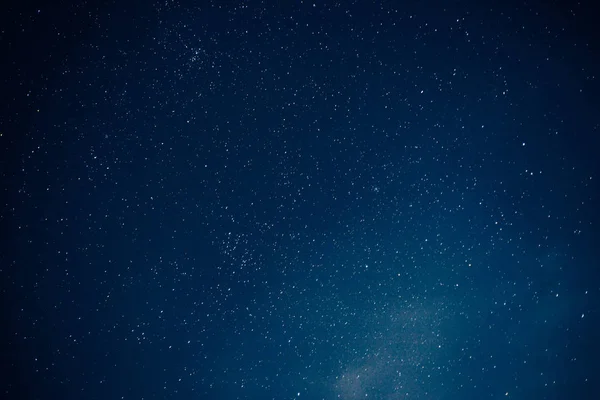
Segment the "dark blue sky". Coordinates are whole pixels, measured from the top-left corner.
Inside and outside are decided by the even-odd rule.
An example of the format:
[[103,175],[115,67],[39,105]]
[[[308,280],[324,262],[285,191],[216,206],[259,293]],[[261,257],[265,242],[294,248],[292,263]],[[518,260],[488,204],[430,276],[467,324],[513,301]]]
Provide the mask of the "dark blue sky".
[[0,203],[1,397],[7,399],[598,399],[597,374],[600,282],[599,206],[600,48],[591,5],[554,2],[276,2],[255,1],[165,2],[39,4],[13,1],[1,16]]

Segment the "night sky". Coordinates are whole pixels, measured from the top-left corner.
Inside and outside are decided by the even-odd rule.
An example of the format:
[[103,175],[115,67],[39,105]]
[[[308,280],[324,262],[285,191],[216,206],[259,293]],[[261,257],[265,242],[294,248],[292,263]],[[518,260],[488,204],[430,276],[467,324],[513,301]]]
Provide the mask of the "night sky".
[[600,42],[594,8],[586,3],[503,1],[154,1],[92,2],[8,2],[0,15],[0,399],[18,399],[308,399],[600,399],[600,317]]

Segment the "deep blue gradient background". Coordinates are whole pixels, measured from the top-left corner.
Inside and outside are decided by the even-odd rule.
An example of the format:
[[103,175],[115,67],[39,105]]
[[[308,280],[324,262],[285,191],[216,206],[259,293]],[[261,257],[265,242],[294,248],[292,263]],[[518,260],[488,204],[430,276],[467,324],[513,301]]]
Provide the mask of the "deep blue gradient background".
[[12,3],[1,16],[0,137],[1,155],[0,262],[2,399],[597,399],[599,267],[599,49],[592,5],[551,2],[267,2],[166,2]]

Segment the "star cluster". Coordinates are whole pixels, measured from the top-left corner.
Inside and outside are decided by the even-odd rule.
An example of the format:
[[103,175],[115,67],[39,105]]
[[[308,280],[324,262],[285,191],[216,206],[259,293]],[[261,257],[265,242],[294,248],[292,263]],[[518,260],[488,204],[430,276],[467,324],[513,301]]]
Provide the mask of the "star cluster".
[[3,145],[1,219],[3,239],[0,263],[4,365],[1,389],[3,398],[126,399],[507,399],[597,398],[594,371],[600,348],[593,337],[598,328],[598,127],[598,43],[585,5],[523,3],[431,2],[182,2],[168,0],[143,4],[63,4],[58,8],[12,5],[0,41],[6,55],[0,141]]

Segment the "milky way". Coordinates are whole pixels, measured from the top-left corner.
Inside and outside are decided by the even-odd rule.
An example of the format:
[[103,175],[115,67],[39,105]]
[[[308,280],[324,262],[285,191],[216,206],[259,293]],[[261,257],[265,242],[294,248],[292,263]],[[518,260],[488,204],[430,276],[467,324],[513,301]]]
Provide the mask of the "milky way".
[[68,2],[53,5],[14,1],[0,12],[0,149],[0,303],[1,399],[386,399],[597,399],[598,319],[600,288],[597,265],[600,258],[598,163],[600,94],[598,60],[600,45],[593,7],[581,2],[510,2],[222,1]]

